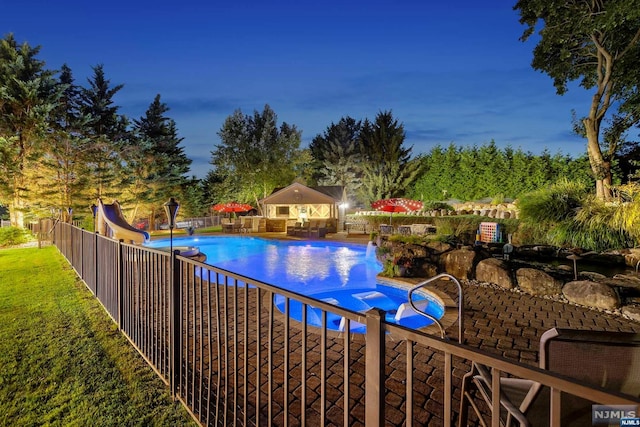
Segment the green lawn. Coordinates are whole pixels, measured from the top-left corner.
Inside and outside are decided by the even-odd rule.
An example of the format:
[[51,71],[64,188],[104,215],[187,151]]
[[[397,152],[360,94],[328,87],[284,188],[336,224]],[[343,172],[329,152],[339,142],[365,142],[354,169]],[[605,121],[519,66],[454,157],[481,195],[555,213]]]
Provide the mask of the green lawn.
[[116,326],[89,291],[76,277],[72,269],[53,246],[42,249],[33,248],[0,250],[0,426],[147,426],[151,425],[166,426],[196,425],[181,405],[172,401],[168,389],[164,384],[118,331]]

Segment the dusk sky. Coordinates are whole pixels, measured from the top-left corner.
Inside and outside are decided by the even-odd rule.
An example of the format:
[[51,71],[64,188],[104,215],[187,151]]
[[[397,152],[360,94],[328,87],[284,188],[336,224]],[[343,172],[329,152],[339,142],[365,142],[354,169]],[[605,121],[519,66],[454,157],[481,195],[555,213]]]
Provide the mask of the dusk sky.
[[585,116],[591,94],[573,86],[565,96],[557,96],[550,77],[530,68],[535,41],[518,41],[524,29],[512,7],[515,2],[502,0],[433,2],[424,0],[286,1],[122,1],[97,2],[82,0],[0,0],[0,27],[3,37],[12,32],[18,41],[41,47],[40,56],[51,70],[68,63],[78,84],[86,87],[94,65],[102,64],[111,85],[125,84],[115,99],[123,114],[134,120],[143,115],[157,93],[170,109],[168,116],[175,120],[187,155],[193,160],[192,173],[202,178],[210,168],[210,153],[219,141],[217,134],[226,118],[238,109],[249,115],[269,104],[278,116],[278,123],[287,122],[302,130],[302,146],[345,116],[374,120],[378,112],[389,110],[406,129],[406,146],[413,146],[413,154],[428,153],[435,145],[484,145],[493,139],[501,148],[508,145],[538,154],[543,150],[575,156],[585,153],[585,141],[571,133],[571,110]]

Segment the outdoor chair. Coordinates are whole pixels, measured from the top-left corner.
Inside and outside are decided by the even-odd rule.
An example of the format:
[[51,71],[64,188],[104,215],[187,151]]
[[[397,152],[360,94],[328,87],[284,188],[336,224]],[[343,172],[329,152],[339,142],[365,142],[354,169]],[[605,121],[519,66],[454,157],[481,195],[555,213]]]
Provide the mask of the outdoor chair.
[[310,222],[307,221],[299,226],[300,227],[296,226],[295,231],[295,236],[302,237],[309,237],[310,233]]
[[223,218],[222,221],[222,231],[225,233],[232,233],[233,231],[233,222],[229,219]]
[[290,236],[295,236],[295,231],[301,227],[301,223],[296,221],[294,225],[287,225],[286,230],[286,234]]
[[327,230],[326,225],[324,222],[320,223],[321,222],[317,222],[310,225],[309,234],[310,237],[323,238],[326,236]]
[[379,227],[380,231],[380,235],[390,235],[394,233],[394,229],[393,226],[389,225],[381,224]]
[[[640,334],[622,332],[590,331],[554,328],[544,333],[540,341],[540,368],[595,386],[625,394],[637,400],[640,396]],[[548,426],[550,414],[549,408],[550,398],[549,388],[531,380],[517,378],[505,377],[500,379],[500,418],[502,426]],[[482,426],[488,426],[483,417],[489,415],[492,407],[491,390],[491,368],[477,363],[473,363],[472,370],[463,377],[461,395],[459,427],[467,426],[469,406],[474,410]],[[592,424],[592,404],[606,404],[606,402],[593,402],[562,392],[561,405],[561,426],[585,426]],[[483,414],[475,400],[478,394],[488,407],[488,411]]]
[[253,221],[252,223],[252,218],[246,216],[241,218],[241,227],[239,231],[242,233],[248,233],[252,231],[252,227]]
[[232,226],[232,228],[231,232],[236,233],[236,232],[238,233],[241,231],[242,227],[242,219],[240,218],[236,218]]

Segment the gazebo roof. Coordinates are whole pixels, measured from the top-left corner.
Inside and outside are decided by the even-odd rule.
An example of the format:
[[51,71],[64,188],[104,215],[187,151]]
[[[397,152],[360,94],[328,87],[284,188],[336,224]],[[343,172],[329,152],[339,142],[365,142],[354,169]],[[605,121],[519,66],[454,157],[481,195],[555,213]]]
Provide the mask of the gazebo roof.
[[330,204],[339,203],[342,199],[342,186],[327,186],[311,188],[299,183],[294,183],[286,187],[275,189],[273,193],[260,201],[262,204]]

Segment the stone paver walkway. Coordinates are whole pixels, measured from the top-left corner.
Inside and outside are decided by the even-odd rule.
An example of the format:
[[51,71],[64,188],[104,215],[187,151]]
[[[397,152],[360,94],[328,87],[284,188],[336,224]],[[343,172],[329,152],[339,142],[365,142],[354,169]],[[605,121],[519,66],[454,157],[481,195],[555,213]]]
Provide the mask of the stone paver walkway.
[[[464,297],[464,344],[516,361],[534,366],[538,365],[539,339],[544,332],[555,327],[594,330],[623,331],[640,333],[640,323],[629,320],[621,316],[470,281],[463,281],[462,285]],[[308,425],[318,425],[321,411],[319,369],[321,365],[320,356],[312,351],[307,354],[306,381],[304,385],[299,382],[301,367],[298,356],[292,356],[288,373],[283,372],[282,365],[276,362],[271,373],[274,379],[273,411],[270,415],[275,425],[282,425],[285,417],[291,426],[300,425],[301,390],[305,385],[312,390],[307,392],[305,405]],[[443,355],[426,348],[416,348],[414,360],[414,412],[413,425],[439,426],[443,424]],[[404,426],[406,344],[387,337],[385,417],[387,426]],[[329,372],[326,387],[326,425],[336,426],[342,425],[344,399],[340,391],[343,350],[341,339],[330,338],[327,353],[327,368]],[[351,414],[349,426],[364,426],[364,343],[351,342],[350,402]],[[285,340],[289,343],[290,353],[300,347],[301,333],[294,331],[284,338],[281,324],[276,317],[273,342],[280,343],[274,351],[274,361],[281,363],[284,352],[281,346]],[[456,421],[459,402],[461,378],[470,368],[468,362],[454,358],[453,383],[454,391],[453,414]],[[457,300],[458,289],[453,282],[441,281],[433,286]],[[278,378],[290,376],[288,408],[285,412],[283,389]],[[321,348],[319,338],[311,333],[306,346],[311,350]],[[336,236],[333,240],[366,243],[366,237],[352,237]],[[457,340],[458,323],[447,328],[447,335],[453,340]],[[262,403],[259,413],[261,424],[268,419]],[[250,412],[250,418],[255,419],[255,406]],[[257,385],[257,389],[264,389],[265,384]],[[255,393],[249,398],[255,402]],[[268,370],[268,365],[260,364]]]

